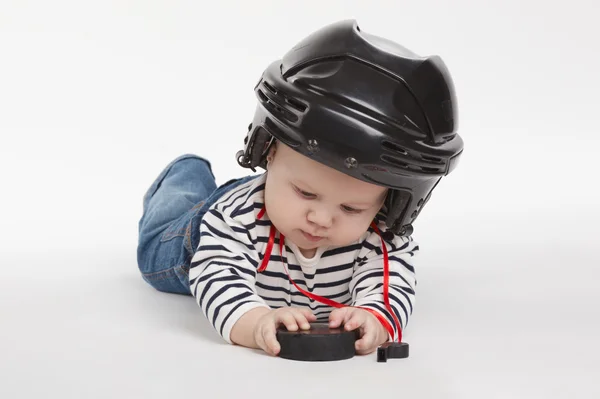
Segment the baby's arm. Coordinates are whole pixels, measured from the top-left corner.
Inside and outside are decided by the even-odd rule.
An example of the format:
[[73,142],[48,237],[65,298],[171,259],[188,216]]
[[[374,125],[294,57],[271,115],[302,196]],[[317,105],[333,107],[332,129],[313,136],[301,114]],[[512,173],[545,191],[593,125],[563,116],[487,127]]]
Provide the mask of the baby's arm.
[[[388,324],[387,328],[394,332],[388,338],[393,341],[399,336],[393,317],[387,309],[383,298],[384,257],[379,236],[373,231],[367,241],[363,243],[364,247],[354,272],[350,287],[353,301],[352,306],[359,306],[371,309],[382,315]],[[395,236],[392,243],[385,242],[388,251],[389,271],[389,299],[390,305],[396,317],[401,324],[400,328],[404,329],[412,312],[415,300],[416,278],[414,268],[414,256],[419,250],[418,246],[411,238]]]
[[260,345],[256,342],[255,335],[255,327],[260,319],[265,315],[271,311],[269,308],[261,307],[257,307],[250,310],[243,314],[233,326],[231,330],[230,337],[232,343],[251,348],[260,348]]
[[[200,244],[191,262],[189,274],[192,295],[215,330],[228,342],[253,347],[252,333],[249,326],[264,312],[268,312],[270,308],[254,289],[258,260],[258,256],[245,226],[222,213],[218,209],[212,208],[204,216],[200,230]],[[240,324],[235,330],[235,336],[232,336],[232,328],[239,320]]]

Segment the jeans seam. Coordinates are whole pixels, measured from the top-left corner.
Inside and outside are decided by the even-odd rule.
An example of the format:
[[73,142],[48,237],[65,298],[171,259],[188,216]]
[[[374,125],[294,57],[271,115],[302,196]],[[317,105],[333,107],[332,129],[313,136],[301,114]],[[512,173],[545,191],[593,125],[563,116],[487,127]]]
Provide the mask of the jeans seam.
[[168,232],[162,235],[161,240],[162,241],[164,242],[176,237],[184,237],[186,232],[187,228],[181,228],[174,232]]
[[[170,223],[166,230],[166,232],[161,235],[160,242],[164,242],[176,237],[182,237],[186,239],[189,232],[192,219],[197,215],[201,207],[204,205],[205,201],[201,201],[194,206],[189,210],[197,210],[192,216],[189,221],[185,228],[181,228],[175,231],[169,231],[171,225],[177,222],[177,219]],[[191,248],[191,243],[190,246]]]
[[194,252],[194,248],[192,248],[191,235],[191,229],[192,223],[194,219],[200,212],[202,207],[205,203],[205,201],[201,201],[191,209],[196,211],[191,217],[186,229],[184,237],[184,241],[187,248],[189,252],[193,254]]
[[[163,280],[167,278],[174,277],[169,275],[169,271],[170,272],[176,273],[174,269],[180,268],[185,271],[185,264],[181,265],[177,265],[172,267],[168,269],[157,272],[149,273],[143,273],[143,276],[152,280],[153,281],[158,281]],[[155,276],[159,276],[160,277],[155,277]],[[159,275],[164,274],[161,276]],[[176,275],[174,276],[177,277]]]

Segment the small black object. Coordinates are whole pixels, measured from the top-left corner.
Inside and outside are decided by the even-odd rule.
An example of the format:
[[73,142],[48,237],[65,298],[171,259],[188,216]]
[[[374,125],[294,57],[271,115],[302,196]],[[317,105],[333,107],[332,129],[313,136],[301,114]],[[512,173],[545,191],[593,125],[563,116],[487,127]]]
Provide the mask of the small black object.
[[394,239],[394,235],[392,231],[386,230],[386,231],[382,233],[382,238],[386,241],[392,241]]
[[305,330],[289,331],[283,326],[278,329],[276,336],[281,348],[278,356],[286,359],[304,361],[332,361],[350,359],[355,355],[355,343],[359,336],[358,330],[346,331],[342,328],[331,329],[326,323],[311,323],[310,330]]
[[404,342],[399,343],[397,342],[387,342],[377,348],[377,362],[387,362],[387,358],[407,358],[409,355],[409,345]]

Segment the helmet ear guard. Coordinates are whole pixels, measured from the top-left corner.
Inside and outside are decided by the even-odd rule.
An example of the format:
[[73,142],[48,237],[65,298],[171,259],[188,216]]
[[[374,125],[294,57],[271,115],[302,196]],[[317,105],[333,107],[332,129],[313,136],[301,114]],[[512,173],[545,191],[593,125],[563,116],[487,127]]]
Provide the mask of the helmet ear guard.
[[414,230],[412,224],[422,210],[424,206],[429,200],[433,191],[441,180],[440,176],[428,191],[419,190],[419,185],[412,190],[396,189],[389,189],[385,204],[387,210],[386,225],[390,231],[401,236],[408,236],[412,234]]
[[406,213],[411,202],[412,196],[410,192],[391,189],[388,192],[385,204],[387,209],[386,225],[394,234],[403,235],[410,235],[414,229],[411,224],[404,225],[403,222]]
[[[261,126],[253,127],[252,123],[248,127],[248,133],[244,141],[245,147],[244,149],[237,152],[236,156],[238,164],[243,167],[249,168],[254,172],[256,172],[256,166],[266,169],[266,157],[275,139],[272,135]],[[262,149],[262,151],[255,151],[255,148]]]

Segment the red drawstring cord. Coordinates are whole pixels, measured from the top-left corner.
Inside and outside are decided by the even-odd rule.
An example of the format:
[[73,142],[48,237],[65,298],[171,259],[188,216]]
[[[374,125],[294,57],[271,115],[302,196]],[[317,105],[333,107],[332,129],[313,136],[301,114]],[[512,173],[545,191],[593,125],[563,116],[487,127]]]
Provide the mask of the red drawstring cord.
[[[259,272],[261,272],[265,270],[269,261],[272,250],[274,243],[275,234],[275,230],[273,225],[271,225],[270,234],[265,255],[261,264],[257,270]],[[265,209],[264,206],[257,216],[258,219],[262,218],[265,212],[266,207]]]
[[384,259],[383,293],[385,306],[392,316],[398,332],[398,342],[401,342],[402,337],[400,323],[396,315],[392,310],[389,300],[389,261],[387,248],[385,243],[377,227],[374,222],[371,225],[372,227],[379,236],[381,241],[382,248]]
[[[394,320],[398,333],[398,338],[397,342],[402,342],[402,332],[399,321],[392,309],[389,300],[389,262],[387,248],[383,239],[375,223],[372,223],[371,226],[380,237],[381,241],[384,258],[384,274],[383,293],[385,306],[392,316]],[[326,305],[338,308],[350,306],[339,303],[330,299],[313,294],[300,288],[290,276],[286,265],[283,261],[283,248],[285,244],[285,236],[280,233],[280,241],[279,245],[281,258],[287,275],[289,279],[299,292],[310,298]],[[265,255],[257,271],[261,272],[265,270],[270,259],[276,231],[275,227],[271,225],[269,238]],[[391,337],[394,336],[392,327],[386,318],[375,310],[359,306],[356,307],[367,311],[376,317],[388,332]],[[263,207],[257,216],[259,220],[265,213],[266,209]]]

